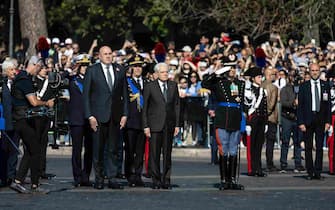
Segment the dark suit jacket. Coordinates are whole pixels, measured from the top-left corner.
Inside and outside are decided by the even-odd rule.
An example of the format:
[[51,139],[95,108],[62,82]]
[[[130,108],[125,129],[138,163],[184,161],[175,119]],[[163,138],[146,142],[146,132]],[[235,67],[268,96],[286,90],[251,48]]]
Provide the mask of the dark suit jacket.
[[[135,100],[132,102],[129,101],[129,105],[127,123],[127,128],[129,128],[143,130],[142,119],[142,110],[143,108],[139,110],[138,107],[137,100]],[[139,86],[133,78],[130,78],[130,79],[133,83],[140,91],[142,96],[143,96],[143,89],[141,89],[140,84]],[[129,84],[128,85],[128,92],[129,94],[133,94]],[[145,84],[149,82],[143,78],[143,88]],[[130,95],[129,98],[130,100]]]
[[5,120],[5,129],[8,131],[15,129],[13,127],[12,108],[12,98],[10,90],[8,88],[7,83],[7,79],[5,79],[2,87],[2,91],[1,102],[3,106],[3,112]]
[[102,68],[101,63],[98,63],[88,67],[85,75],[84,84],[84,89],[83,93],[84,101],[85,118],[89,118],[90,116],[94,116],[98,122],[106,123],[111,119],[116,123],[120,123],[121,116],[128,116],[128,102],[127,85],[126,80],[125,71],[123,67],[117,64],[113,64],[114,75],[114,79],[113,88],[111,92],[109,88]]
[[168,81],[167,85],[168,91],[167,101],[166,103],[162,92],[159,86],[158,80],[148,83],[144,87],[144,105],[142,115],[143,113],[143,125],[145,129],[149,127],[152,132],[157,132],[162,131],[165,125],[169,128],[178,127],[180,126],[180,105],[178,89],[176,83],[172,81]]
[[[307,81],[300,85],[299,89],[298,100],[298,107],[297,111],[298,125],[300,125],[304,124],[305,126],[309,126],[312,122],[312,115],[313,117],[312,108],[312,100],[311,85],[310,81]],[[322,124],[329,123],[331,123],[331,119],[330,92],[329,84],[328,83],[321,80],[320,81],[321,90],[320,103],[320,111],[319,115],[321,116],[322,120]],[[323,95],[325,94],[329,95],[328,96],[328,100],[324,100]]]
[[83,94],[80,90],[79,86],[75,83],[77,82],[83,84],[84,80],[82,79],[78,76],[73,76],[75,77],[70,78],[69,89],[70,94],[69,109],[69,124],[73,126],[82,126],[85,124],[84,105],[84,101]]

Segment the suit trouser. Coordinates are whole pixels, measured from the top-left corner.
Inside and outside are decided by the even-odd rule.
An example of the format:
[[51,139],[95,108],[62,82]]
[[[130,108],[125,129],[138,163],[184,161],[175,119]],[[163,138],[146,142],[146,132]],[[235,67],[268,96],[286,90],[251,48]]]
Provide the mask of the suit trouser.
[[261,159],[262,147],[264,142],[265,134],[264,136],[265,126],[266,121],[263,117],[253,116],[249,123],[252,129],[251,132],[251,162],[252,172],[255,173],[261,173],[262,169],[261,164]]
[[[314,174],[320,175],[322,171],[323,154],[323,150],[324,132],[325,124],[321,122],[321,120],[318,114],[313,114],[312,121],[311,125],[307,126],[306,127],[306,132],[304,133],[305,145],[305,160],[307,173],[312,176]],[[316,148],[315,163],[314,165],[313,163],[313,156],[312,152],[313,148],[313,134],[315,133]]]
[[135,179],[139,179],[141,176],[143,168],[143,159],[145,143],[145,138],[143,130],[128,128],[125,133],[125,174],[129,182],[130,181],[135,181]]
[[22,157],[20,165],[17,174],[16,179],[23,182],[27,174],[27,170],[30,169],[31,171],[31,180],[32,184],[38,185],[39,179],[40,173],[39,175],[40,157],[41,157],[40,148],[41,148],[40,143],[36,129],[34,119],[22,119],[15,122],[15,129],[18,133],[22,139],[25,148],[23,157]]
[[277,124],[268,121],[268,129],[266,135],[266,155],[267,167],[271,167],[274,166],[273,160],[273,156],[274,144],[276,140],[277,128]]
[[[151,165],[151,171],[152,179],[154,184],[160,184],[162,181],[162,184],[170,184],[171,168],[172,160],[171,162],[171,157],[173,138],[173,129],[175,128],[167,128],[167,126],[165,126],[162,131],[158,132],[151,132],[150,145],[150,154],[149,158],[150,158],[149,164]],[[163,154],[163,172],[161,175],[160,170],[160,160],[161,150]]]
[[[93,141],[93,164],[95,172],[96,182],[103,182],[104,178],[105,174],[111,182],[115,177],[117,172],[117,168],[118,160],[117,162],[118,152],[118,147],[120,135],[120,131],[119,124],[115,123],[111,120],[109,122],[105,123],[98,122],[98,126],[97,131],[92,133]],[[106,162],[104,165],[104,159]],[[105,169],[103,168],[105,164]]]
[[18,134],[14,131],[5,131],[8,136],[3,135],[1,136],[0,145],[0,179],[1,179],[3,183],[5,183],[7,179],[14,179],[16,175],[16,170],[18,159],[18,153],[17,151],[9,141],[8,137],[9,137],[12,142],[18,147],[19,143],[19,138]]
[[[92,166],[92,142],[93,144],[92,135],[92,130],[91,130],[89,125],[87,123],[86,125],[80,126],[70,126],[70,132],[72,140],[72,169],[74,180],[80,182],[89,182],[89,177],[91,172]],[[83,168],[82,165],[82,147],[84,144],[84,155]]]

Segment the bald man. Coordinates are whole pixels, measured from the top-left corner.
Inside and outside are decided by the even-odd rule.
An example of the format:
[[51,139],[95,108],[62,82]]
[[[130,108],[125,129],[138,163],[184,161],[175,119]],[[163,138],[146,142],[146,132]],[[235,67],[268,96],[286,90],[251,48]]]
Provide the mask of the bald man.
[[[298,97],[298,106],[297,111],[298,125],[300,129],[303,133],[305,142],[306,169],[308,174],[306,178],[308,180],[316,179],[321,180],[324,178],[321,175],[322,170],[323,152],[323,148],[324,133],[329,129],[331,121],[330,100],[330,90],[329,85],[327,82],[320,80],[320,69],[319,65],[314,63],[309,66],[311,76],[311,80],[305,82],[300,85]],[[315,164],[313,162],[312,152],[313,146],[313,134],[315,134],[316,147]]]
[[[84,101],[85,117],[89,119],[90,126],[93,131],[93,164],[95,172],[95,183],[94,187],[97,189],[104,189],[104,175],[108,176],[108,187],[114,189],[122,189],[123,187],[119,184],[115,178],[117,171],[117,150],[120,137],[120,130],[124,128],[127,120],[128,110],[128,99],[126,77],[126,72],[121,65],[112,63],[112,51],[110,47],[106,46],[102,46],[99,51],[99,57],[100,63],[98,63],[88,67],[87,70],[84,81],[84,89],[83,93]],[[107,162],[103,163],[105,159]],[[106,166],[104,170],[104,165]]]

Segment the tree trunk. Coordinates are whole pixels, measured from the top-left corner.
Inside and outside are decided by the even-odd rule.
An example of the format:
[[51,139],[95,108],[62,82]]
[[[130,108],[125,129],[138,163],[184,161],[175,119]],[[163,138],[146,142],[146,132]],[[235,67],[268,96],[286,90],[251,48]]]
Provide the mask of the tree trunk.
[[22,39],[28,39],[29,41],[29,46],[27,50],[27,54],[28,58],[31,56],[36,54],[35,45],[37,44],[39,36],[43,36],[47,37],[47,28],[45,12],[43,0],[18,0],[21,30],[21,33]]

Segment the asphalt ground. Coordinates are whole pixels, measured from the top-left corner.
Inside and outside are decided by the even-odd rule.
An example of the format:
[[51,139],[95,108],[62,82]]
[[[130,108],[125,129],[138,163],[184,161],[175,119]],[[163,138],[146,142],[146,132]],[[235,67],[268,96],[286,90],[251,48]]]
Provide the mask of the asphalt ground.
[[[43,187],[52,191],[46,195],[21,195],[8,188],[0,188],[0,209],[36,209],[40,210],[45,209],[131,209],[141,210],[156,209],[253,209],[335,209],[335,176],[328,175],[328,168],[327,151],[324,152],[324,181],[314,180],[308,181],[303,177],[307,174],[293,173],[293,160],[289,159],[289,166],[292,170],[285,174],[274,172],[270,173],[264,178],[246,176],[246,169],[245,150],[241,149],[241,174],[239,182],[246,187],[243,191],[235,190],[219,191],[217,187],[219,180],[219,170],[217,165],[210,164],[210,149],[189,148],[183,149],[177,148],[173,149],[172,190],[154,190],[150,189],[151,179],[143,178],[147,186],[139,188],[129,188],[125,180],[118,180],[125,185],[125,190],[113,190],[106,187],[102,190],[97,190],[90,187],[83,187],[73,188],[72,183],[71,158],[71,147],[62,147],[58,150],[48,150],[47,164],[47,172],[56,174],[55,178],[41,181]],[[275,165],[279,166],[279,150],[274,151]],[[291,149],[288,157],[293,157]],[[94,181],[94,175],[91,175],[91,180]],[[266,161],[263,157],[263,166]]]

